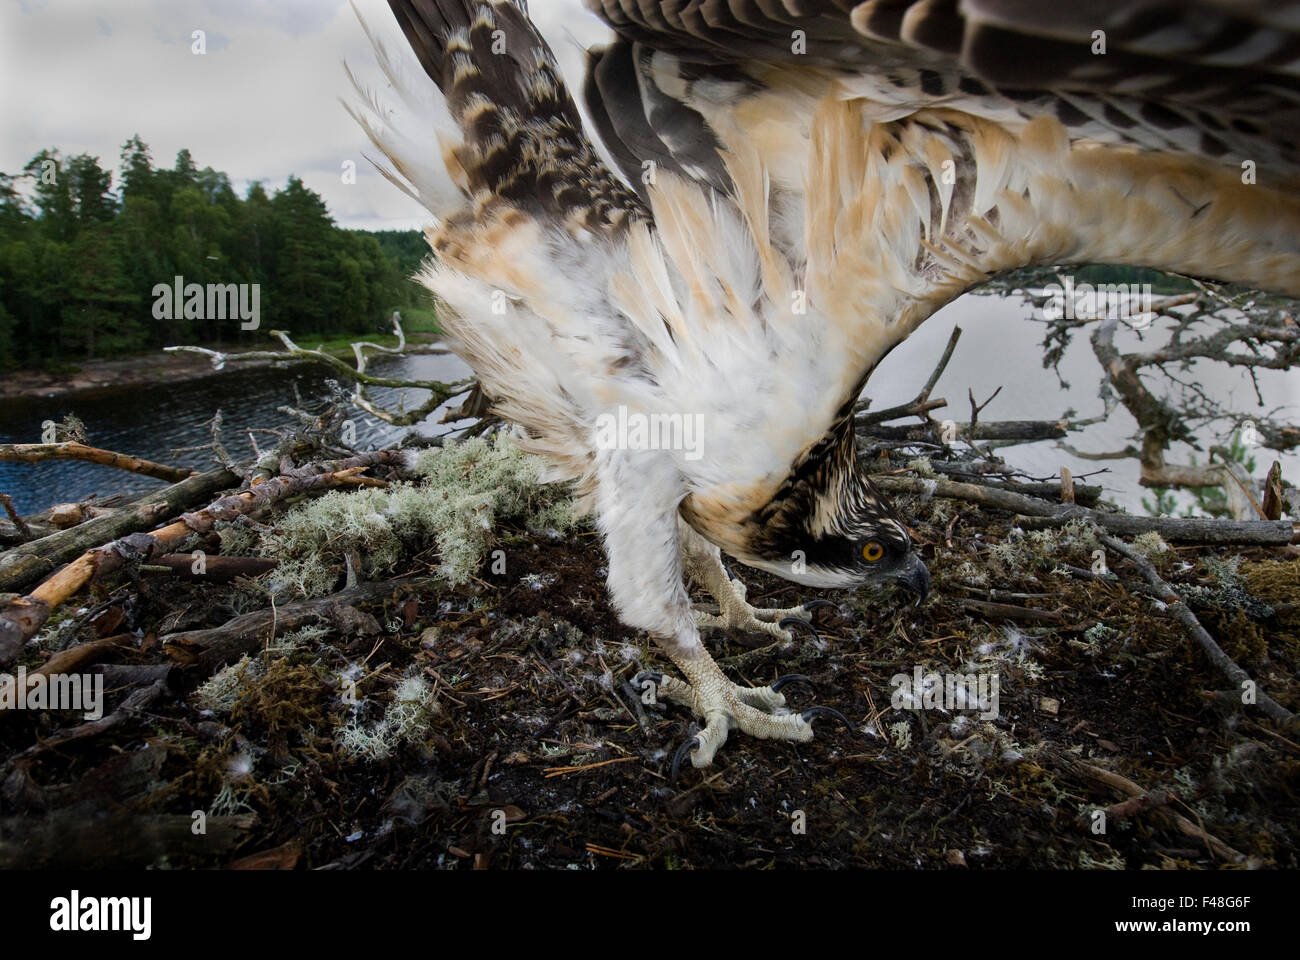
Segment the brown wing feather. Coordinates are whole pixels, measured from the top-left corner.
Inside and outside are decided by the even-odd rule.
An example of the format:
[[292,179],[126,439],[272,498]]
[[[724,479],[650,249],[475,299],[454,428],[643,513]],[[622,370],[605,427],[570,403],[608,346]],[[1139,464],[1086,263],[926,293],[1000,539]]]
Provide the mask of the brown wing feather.
[[[671,55],[700,68],[794,62],[881,77],[901,88],[917,86],[918,103],[964,92],[1018,103],[1025,114],[1053,113],[1067,125],[1099,124],[1144,146],[1161,145],[1217,156],[1230,154],[1296,170],[1300,163],[1300,3],[1257,0],[1083,0],[1066,4],[1027,0],[585,0],[626,41]],[[1105,31],[1105,55],[1097,54],[1097,31]]]
[[390,0],[390,7],[424,69],[445,96],[449,110],[465,136],[455,158],[473,195],[482,202],[505,204],[555,220],[579,224],[593,231],[625,224],[627,218],[648,216],[640,200],[601,163],[583,132],[580,113],[562,81],[551,52],[516,0]]

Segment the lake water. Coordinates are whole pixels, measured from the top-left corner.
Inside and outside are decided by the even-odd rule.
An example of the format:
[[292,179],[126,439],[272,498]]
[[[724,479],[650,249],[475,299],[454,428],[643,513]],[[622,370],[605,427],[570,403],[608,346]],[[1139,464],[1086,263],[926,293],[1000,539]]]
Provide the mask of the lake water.
[[[96,446],[161,462],[203,470],[214,466],[210,450],[171,455],[172,449],[210,443],[209,422],[219,408],[223,414],[222,438],[228,452],[238,459],[252,457],[248,428],[287,428],[293,419],[275,408],[295,405],[294,385],[307,407],[328,397],[324,368],[309,365],[241,369],[233,363],[223,373],[158,385],[88,390],[52,398],[0,399],[0,442],[39,442],[43,420],[60,420],[71,411],[85,422],[89,441]],[[55,503],[78,500],[92,494],[145,490],[167,485],[162,481],[90,463],[51,460],[33,464],[0,462],[0,491],[10,494],[20,512],[31,513]],[[367,371],[376,376],[452,381],[468,376],[469,368],[454,356],[420,354],[372,359]],[[396,441],[411,427],[396,428],[354,408],[358,449],[378,448]],[[432,435],[453,430],[457,424],[438,425],[444,406],[417,427],[422,434]],[[376,387],[369,395],[384,406],[395,406],[401,391]],[[406,390],[406,408],[420,405],[430,394],[425,390]],[[260,449],[273,448],[277,439],[267,434],[253,434]]]
[[[1070,389],[1062,390],[1054,373],[1041,367],[1041,325],[1028,319],[1029,309],[1020,300],[967,295],[935,315],[883,362],[867,389],[874,408],[905,402],[915,395],[933,368],[955,324],[964,329],[956,353],[931,396],[947,398],[949,407],[933,412],[937,419],[969,420],[968,386],[981,402],[1000,385],[1003,392],[979,415],[982,421],[1009,419],[1057,419],[1072,407],[1079,417],[1095,415],[1102,407],[1097,395],[1100,370],[1084,334],[1076,338],[1060,367]],[[42,421],[74,412],[85,422],[92,445],[200,470],[212,465],[207,451],[171,456],[172,448],[208,443],[207,423],[219,407],[223,412],[225,445],[236,458],[251,455],[246,428],[286,426],[290,419],[275,408],[293,403],[295,382],[305,403],[324,398],[323,371],[314,367],[240,369],[234,364],[225,373],[150,387],[108,388],[51,398],[0,399],[0,442],[39,442]],[[48,461],[38,464],[0,463],[0,491],[12,496],[20,512],[31,513],[58,502],[163,486],[163,482],[105,467],[71,461]],[[1108,471],[1088,480],[1102,485],[1111,499],[1138,513],[1145,492],[1137,483],[1138,465],[1131,461],[1088,462],[1068,455],[1051,441],[1005,448],[1000,453],[1012,464],[1036,476],[1054,475],[1065,465],[1077,476],[1105,467]],[[1244,417],[1263,415],[1246,374],[1219,364],[1201,363],[1182,376],[1196,383]],[[370,370],[375,375],[451,381],[466,375],[468,369],[454,356],[416,356],[373,359]],[[1107,422],[1092,426],[1068,439],[1077,449],[1096,452],[1119,449],[1129,444],[1136,425],[1124,409],[1118,408]],[[1300,419],[1300,371],[1261,371],[1259,377],[1265,408],[1286,407],[1280,417],[1293,423]],[[353,416],[361,449],[391,443],[408,428],[394,428],[357,409]],[[426,436],[448,431],[455,425],[439,425],[440,409],[417,428]],[[1300,474],[1300,456],[1283,456],[1283,474],[1294,481]],[[1260,448],[1255,474],[1262,477],[1275,455]],[[1203,437],[1205,444],[1229,442],[1229,427]],[[1118,341],[1122,350],[1137,349],[1137,335],[1126,332]],[[407,408],[422,402],[428,393],[407,390]],[[373,390],[375,400],[394,402],[397,391]],[[1169,461],[1182,463],[1189,450],[1173,450]],[[261,434],[257,442],[265,449],[275,439]],[[1159,331],[1150,344],[1164,343]]]

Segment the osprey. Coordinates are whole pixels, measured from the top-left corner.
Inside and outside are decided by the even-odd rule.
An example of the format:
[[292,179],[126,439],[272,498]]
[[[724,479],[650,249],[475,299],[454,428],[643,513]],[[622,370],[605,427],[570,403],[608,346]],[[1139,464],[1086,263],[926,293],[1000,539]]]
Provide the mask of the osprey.
[[[705,725],[676,755],[706,767],[733,728],[756,737],[808,741],[820,709],[789,711],[778,682],[754,689],[730,682],[700,642],[702,628],[751,629],[788,637],[783,621],[809,609],[753,609],[720,554],[815,588],[900,584],[925,597],[930,578],[906,529],[857,463],[851,409],[879,361],[937,309],[998,272],[1034,264],[1101,263],[1146,266],[1300,295],[1300,147],[1300,6],[1224,0],[1179,3],[1097,0],[1067,8],[1026,0],[586,0],[619,38],[590,54],[584,95],[594,142],[522,0],[389,0],[427,78],[410,75],[375,41],[379,61],[401,103],[393,110],[371,97],[354,114],[392,165],[384,172],[436,218],[426,234],[434,254],[419,278],[441,301],[448,344],[472,366],[499,416],[522,427],[527,446],[555,465],[551,479],[572,479],[605,540],[610,597],[625,622],[649,633],[686,678],[653,677],[662,696],[687,704]],[[632,442],[647,431],[603,430],[608,423],[698,424],[698,444]],[[718,599],[716,617],[692,609],[686,577]]]

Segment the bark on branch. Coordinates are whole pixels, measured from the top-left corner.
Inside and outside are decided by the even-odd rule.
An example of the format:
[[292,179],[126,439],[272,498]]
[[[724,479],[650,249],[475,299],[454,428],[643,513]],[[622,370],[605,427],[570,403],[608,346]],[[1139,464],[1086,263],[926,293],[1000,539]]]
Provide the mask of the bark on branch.
[[62,443],[38,444],[0,444],[0,461],[34,463],[50,459],[74,459],[108,466],[176,483],[194,474],[192,470],[160,464],[140,458],[86,445],[75,441],[67,441]]
[[1290,521],[1234,521],[1215,519],[1188,519],[1157,517],[1141,517],[1125,514],[1100,512],[1077,505],[1053,504],[1033,497],[980,485],[943,480],[926,480],[900,477],[876,476],[871,481],[879,490],[894,494],[929,495],[972,502],[1020,514],[1016,521],[1026,526],[1055,526],[1074,520],[1088,520],[1117,535],[1134,535],[1155,530],[1168,541],[1207,544],[1238,544],[1281,546],[1300,541],[1295,525]]
[[184,515],[181,519],[151,533],[137,533],[84,553],[25,596],[16,598],[0,608],[0,667],[12,662],[54,609],[86,585],[133,562],[147,562],[153,556],[170,552],[194,533],[208,533],[219,520],[227,520],[265,507],[286,497],[340,484],[372,465],[404,462],[405,456],[397,451],[379,451],[335,462],[332,473],[282,475],[243,492],[222,498],[200,511]]
[[427,579],[406,579],[402,580],[365,582],[324,597],[251,612],[237,617],[218,627],[172,633],[161,638],[164,651],[177,665],[198,668],[201,673],[209,674],[244,654],[258,650],[279,633],[291,631],[326,618],[326,611],[333,607],[345,607],[385,597],[400,597],[429,587],[434,581]]
[[59,564],[67,562],[85,551],[113,540],[150,527],[240,482],[238,474],[223,468],[190,477],[173,486],[162,489],[136,503],[62,531],[18,545],[0,554],[0,592],[12,592],[24,589],[53,572]]

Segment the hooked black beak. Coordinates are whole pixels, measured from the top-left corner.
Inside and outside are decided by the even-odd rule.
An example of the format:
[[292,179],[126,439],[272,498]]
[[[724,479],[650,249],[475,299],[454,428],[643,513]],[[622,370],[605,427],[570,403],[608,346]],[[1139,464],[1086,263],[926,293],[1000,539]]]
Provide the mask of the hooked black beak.
[[917,595],[919,603],[925,600],[930,591],[931,580],[928,570],[918,555],[912,554],[906,564],[890,577],[899,584]]

